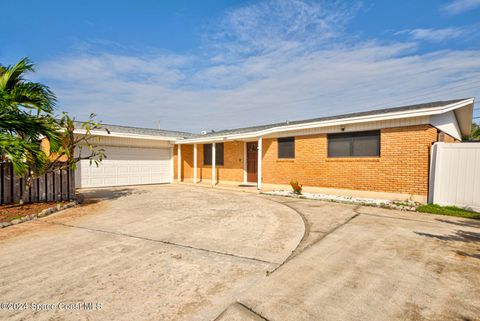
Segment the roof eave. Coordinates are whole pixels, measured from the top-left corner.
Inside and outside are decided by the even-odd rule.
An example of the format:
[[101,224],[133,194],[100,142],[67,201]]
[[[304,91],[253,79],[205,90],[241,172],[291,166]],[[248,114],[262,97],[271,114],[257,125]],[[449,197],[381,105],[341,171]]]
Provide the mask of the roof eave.
[[[205,143],[223,141],[248,139],[262,136],[274,133],[297,130],[326,127],[331,126],[365,122],[379,121],[391,119],[400,119],[405,118],[426,116],[440,114],[461,108],[471,104],[473,107],[474,98],[469,98],[464,100],[443,106],[432,108],[427,108],[387,113],[336,119],[291,125],[274,127],[262,130],[243,133],[238,134],[211,136],[199,138],[193,138],[177,139],[175,143],[180,144]],[[470,124],[471,122],[471,111],[470,113]]]
[[[115,137],[128,138],[145,139],[152,140],[169,141],[173,143],[174,142],[179,139],[179,137],[169,136],[162,136],[144,135],[127,133],[111,132],[109,133],[104,130],[93,130],[89,133],[94,136],[104,136]],[[84,135],[88,132],[87,131],[83,129],[75,129],[73,134]]]

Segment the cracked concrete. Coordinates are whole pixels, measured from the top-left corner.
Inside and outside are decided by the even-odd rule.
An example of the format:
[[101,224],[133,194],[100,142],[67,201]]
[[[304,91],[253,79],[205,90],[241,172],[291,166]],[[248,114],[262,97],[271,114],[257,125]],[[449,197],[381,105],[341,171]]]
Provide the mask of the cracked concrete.
[[143,186],[145,187],[84,191],[86,204],[42,219],[0,230],[0,272],[0,302],[56,303],[61,302],[102,302],[102,311],[14,311],[0,310],[0,319],[19,320],[33,319],[40,320],[212,320],[232,303],[240,294],[264,277],[267,271],[272,270],[292,253],[304,233],[304,222],[292,209],[273,202],[266,202],[253,194],[218,191],[178,186]]
[[0,230],[0,272],[0,298],[2,302],[101,302],[104,308],[98,311],[0,311],[0,318],[12,320],[243,320],[260,321],[303,320],[477,320],[480,313],[480,222],[470,220],[342,204],[172,185],[85,191],[85,205],[39,220]]
[[281,199],[302,213],[310,226],[310,236],[303,240],[295,256],[242,295],[237,301],[269,321],[296,320],[477,320],[480,313],[480,262],[478,256],[480,249],[480,225],[477,221],[424,214],[395,211],[371,207],[363,207],[341,204],[302,200],[293,202],[289,199]]

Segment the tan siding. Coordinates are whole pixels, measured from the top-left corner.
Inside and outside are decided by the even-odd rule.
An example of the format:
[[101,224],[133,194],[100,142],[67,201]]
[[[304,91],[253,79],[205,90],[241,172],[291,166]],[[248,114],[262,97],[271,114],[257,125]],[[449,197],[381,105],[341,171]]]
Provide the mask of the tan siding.
[[396,119],[380,121],[371,122],[367,122],[352,124],[341,126],[330,126],[326,127],[309,129],[286,132],[277,133],[265,136],[265,138],[274,137],[301,136],[312,135],[317,134],[330,133],[341,132],[343,127],[345,132],[360,131],[372,130],[379,129],[400,127],[422,125],[428,124],[429,120],[428,116],[424,116],[420,117],[414,117],[402,119]]
[[88,141],[94,145],[105,145],[123,147],[134,147],[149,148],[168,147],[172,145],[167,141],[145,139],[131,138],[111,136],[95,136]]

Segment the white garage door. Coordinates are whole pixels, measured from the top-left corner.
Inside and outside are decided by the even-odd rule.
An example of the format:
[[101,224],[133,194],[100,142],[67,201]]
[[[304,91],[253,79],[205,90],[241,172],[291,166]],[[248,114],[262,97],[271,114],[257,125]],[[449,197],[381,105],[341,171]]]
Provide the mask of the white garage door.
[[167,183],[171,183],[172,179],[171,152],[170,148],[140,148],[122,147],[104,146],[103,148],[107,157],[98,167],[93,163],[91,166],[88,160],[82,160],[78,165],[76,173],[76,185],[78,188],[99,187],[129,185],[146,184]]

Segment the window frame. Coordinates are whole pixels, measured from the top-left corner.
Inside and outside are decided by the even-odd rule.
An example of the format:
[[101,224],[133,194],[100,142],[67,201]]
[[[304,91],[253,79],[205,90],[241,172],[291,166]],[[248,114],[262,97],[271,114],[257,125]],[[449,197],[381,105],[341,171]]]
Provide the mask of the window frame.
[[[212,166],[212,156],[211,158],[212,153],[213,143],[208,143],[210,144],[203,144],[203,165],[206,166]],[[215,166],[224,166],[224,157],[225,145],[222,141],[222,143],[216,143],[216,157]],[[211,146],[207,149],[209,149],[209,153],[208,154],[210,159],[210,163],[206,163],[206,150],[207,150],[206,146]],[[220,149],[219,146],[223,146]],[[221,150],[221,153],[218,152]]]
[[[377,158],[381,157],[381,130],[370,130],[366,131],[345,132],[337,133],[331,133],[327,134],[327,158],[331,158],[335,159],[342,158]],[[378,138],[378,142],[377,151],[375,155],[364,155],[360,156],[358,155],[354,155],[354,138],[361,136],[361,134],[365,135],[366,134],[375,134]],[[342,137],[350,139],[349,144],[349,155],[345,156],[337,156],[331,155],[330,145],[331,143],[331,137]]]
[[[295,159],[295,136],[290,136],[288,137],[281,137],[277,138],[277,158],[280,159]],[[281,155],[281,150],[280,146],[281,140],[282,140],[287,143],[292,142],[293,144],[293,152],[292,150],[293,155],[291,156],[285,156]]]

